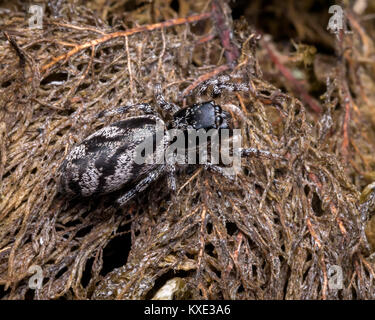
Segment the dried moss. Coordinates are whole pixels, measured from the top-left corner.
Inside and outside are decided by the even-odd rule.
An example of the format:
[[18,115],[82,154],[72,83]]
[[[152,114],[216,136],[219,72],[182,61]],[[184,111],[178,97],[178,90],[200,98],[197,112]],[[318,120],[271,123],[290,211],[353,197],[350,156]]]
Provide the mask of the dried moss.
[[[53,58],[65,54],[74,47],[102,37],[106,33],[134,28],[139,24],[150,24],[176,17],[170,1],[146,3],[119,1],[93,2],[86,6],[76,3],[57,1],[47,6],[42,30],[28,30],[26,6],[11,5],[11,11],[0,11],[1,26],[17,42],[26,62],[20,65],[20,55],[4,36],[0,45],[0,182],[1,188],[0,217],[0,283],[3,299],[23,299],[31,295],[36,299],[85,299],[150,299],[169,279],[182,278],[184,286],[176,298],[215,299],[374,299],[374,264],[368,257],[371,252],[364,230],[372,207],[369,203],[359,204],[360,193],[365,181],[354,174],[357,165],[363,171],[370,171],[363,160],[372,144],[360,136],[365,128],[351,126],[353,138],[363,151],[359,154],[351,151],[353,166],[342,153],[342,131],[345,115],[345,94],[340,89],[347,74],[342,74],[329,84],[321,105],[323,113],[319,115],[306,108],[306,102],[280,90],[268,75],[276,69],[267,64],[265,47],[244,20],[236,20],[233,26],[235,41],[242,52],[237,65],[199,83],[193,82],[225,63],[223,47],[210,20],[112,38],[93,47],[89,46],[55,64]],[[177,202],[171,202],[164,183],[158,183],[121,210],[109,210],[111,197],[69,201],[56,193],[57,170],[66,153],[73,144],[114,119],[98,120],[96,116],[102,110],[137,102],[153,102],[153,87],[161,81],[166,98],[181,105],[212,99],[232,112],[234,126],[243,128],[243,144],[284,155],[288,162],[253,158],[243,159],[241,172],[234,183],[198,167],[179,171]],[[328,288],[328,268],[338,264],[343,270],[344,287],[341,291]],[[184,16],[208,11],[207,1],[179,2],[179,15]],[[28,288],[30,265],[40,265],[44,273],[43,287],[35,292]],[[215,81],[224,82],[219,92],[214,89]]]

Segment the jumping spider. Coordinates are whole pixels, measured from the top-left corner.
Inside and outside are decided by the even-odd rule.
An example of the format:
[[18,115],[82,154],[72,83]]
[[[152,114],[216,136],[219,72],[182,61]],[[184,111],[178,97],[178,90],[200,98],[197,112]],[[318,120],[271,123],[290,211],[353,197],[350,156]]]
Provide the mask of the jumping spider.
[[[175,164],[169,162],[165,163],[139,164],[135,161],[137,146],[144,141],[146,137],[155,136],[156,132],[156,124],[158,120],[167,128],[187,130],[188,129],[216,129],[220,130],[228,127],[229,114],[212,101],[200,103],[181,109],[175,104],[166,102],[158,85],[156,95],[156,101],[158,106],[167,113],[173,112],[172,120],[163,122],[162,115],[157,113],[149,104],[142,103],[101,112],[98,117],[124,113],[131,108],[137,108],[143,111],[145,115],[130,117],[107,126],[95,132],[78,144],[74,146],[64,160],[59,170],[60,174],[59,191],[64,195],[86,197],[107,194],[119,190],[123,190],[122,195],[114,202],[119,206],[123,206],[136,195],[144,190],[163,175],[167,173],[168,185],[172,192],[176,191],[175,174]],[[242,156],[252,155],[278,158],[280,157],[251,147],[240,151]],[[171,143],[170,139],[167,134],[158,143],[156,150],[164,151]],[[206,163],[205,168],[214,172],[225,175],[221,166]]]

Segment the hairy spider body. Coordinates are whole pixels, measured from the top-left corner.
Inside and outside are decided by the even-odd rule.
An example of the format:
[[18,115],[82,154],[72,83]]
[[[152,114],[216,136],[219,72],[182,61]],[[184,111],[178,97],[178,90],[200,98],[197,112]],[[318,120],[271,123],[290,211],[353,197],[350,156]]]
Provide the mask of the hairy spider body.
[[[132,117],[114,123],[95,132],[71,149],[59,169],[60,175],[59,189],[60,193],[74,197],[78,196],[85,197],[107,194],[119,190],[123,190],[122,195],[115,201],[118,206],[124,205],[133,197],[144,190],[163,175],[167,173],[169,189],[174,192],[176,188],[174,174],[176,165],[168,160],[150,163],[146,162],[140,163],[136,160],[139,155],[139,147],[148,139],[152,139],[153,150],[150,155],[155,159],[159,159],[173,142],[168,133],[165,129],[180,129],[184,134],[189,130],[197,130],[224,129],[228,128],[227,120],[230,115],[212,101],[201,103],[182,109],[175,105],[165,101],[160,92],[156,97],[157,105],[166,112],[173,111],[173,119],[165,123],[149,104],[138,104],[101,112],[98,117],[126,112],[130,108],[138,108],[147,114],[142,116]],[[280,158],[279,156],[252,148],[241,149],[241,155],[246,156],[250,155]],[[205,168],[225,176],[225,171],[219,166],[211,164],[205,164]],[[156,139],[158,133],[157,129],[157,123],[162,125],[164,134],[160,140]]]
[[[116,201],[119,206],[123,205],[138,193],[144,190],[162,175],[168,172],[168,186],[175,191],[174,170],[174,165],[169,163],[146,163],[140,164],[135,161],[138,146],[149,137],[155,137],[157,120],[161,122],[165,129],[169,128],[186,130],[191,129],[218,129],[227,128],[227,114],[217,105],[211,101],[198,104],[175,112],[172,120],[167,125],[159,116],[155,115],[150,105],[146,104],[141,104],[119,108],[101,113],[98,117],[119,113],[123,113],[132,107],[136,107],[150,114],[142,116],[128,118],[122,121],[116,122],[93,133],[73,148],[64,160],[60,168],[60,177],[59,190],[62,194],[85,197],[107,194],[124,188],[124,194]],[[169,137],[166,133],[160,141],[156,140],[155,157],[163,157],[159,152],[164,152],[170,143]],[[176,106],[167,103],[160,96],[157,103],[166,110],[176,110]]]

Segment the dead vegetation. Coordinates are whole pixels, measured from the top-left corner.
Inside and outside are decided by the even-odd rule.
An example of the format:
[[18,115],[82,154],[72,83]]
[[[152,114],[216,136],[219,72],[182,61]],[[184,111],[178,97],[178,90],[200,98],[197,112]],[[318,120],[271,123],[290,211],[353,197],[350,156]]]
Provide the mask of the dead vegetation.
[[[170,279],[179,277],[180,285],[174,297],[182,299],[374,299],[374,268],[371,246],[375,223],[369,223],[374,205],[374,193],[369,186],[360,199],[362,189],[374,179],[374,65],[374,21],[362,18],[374,11],[371,5],[360,15],[346,6],[351,34],[336,37],[325,31],[329,16],[327,4],[315,9],[311,1],[281,3],[274,1],[240,1],[229,7],[225,2],[191,1],[92,1],[84,5],[84,1],[57,1],[46,3],[42,29],[28,29],[27,5],[15,2],[3,5],[0,14],[0,98],[0,295],[4,299],[149,299]],[[56,193],[57,169],[72,145],[114,119],[97,120],[99,111],[142,101],[153,103],[153,87],[160,82],[166,98],[181,105],[212,99],[231,110],[235,127],[242,128],[244,144],[284,155],[288,162],[252,158],[243,159],[242,172],[233,183],[196,166],[179,172],[177,202],[171,203],[164,182],[157,184],[121,210],[103,213],[111,204],[111,197],[69,201]],[[34,291],[28,285],[31,265],[41,265],[44,277],[42,288]],[[343,289],[329,288],[330,267],[339,265],[343,272]],[[225,33],[233,29],[232,41]],[[289,41],[282,41],[285,32]]]

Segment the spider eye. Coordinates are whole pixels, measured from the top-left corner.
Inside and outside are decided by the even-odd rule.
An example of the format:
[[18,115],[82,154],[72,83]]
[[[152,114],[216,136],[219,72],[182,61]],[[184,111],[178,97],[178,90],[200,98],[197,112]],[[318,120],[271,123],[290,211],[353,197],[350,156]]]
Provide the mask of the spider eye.
[[216,116],[215,121],[216,126],[219,127],[223,122],[223,118],[220,116]]

